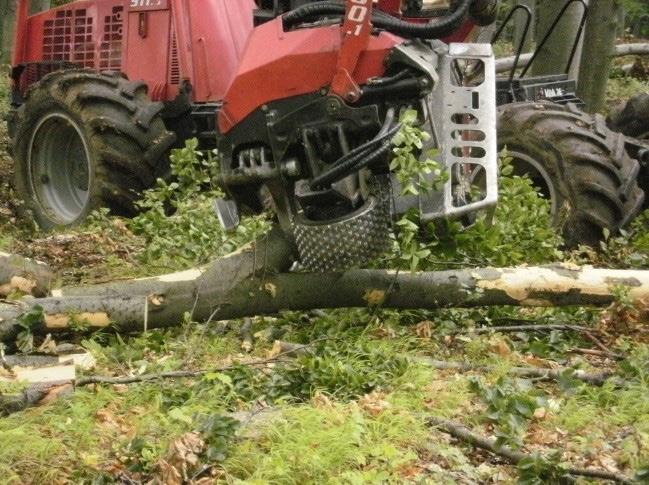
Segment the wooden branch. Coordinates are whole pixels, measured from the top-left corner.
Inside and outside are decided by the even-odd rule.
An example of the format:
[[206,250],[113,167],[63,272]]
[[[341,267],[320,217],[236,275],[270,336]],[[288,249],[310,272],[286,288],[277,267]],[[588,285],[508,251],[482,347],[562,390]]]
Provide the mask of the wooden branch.
[[559,331],[584,332],[592,332],[596,330],[585,326],[562,324],[532,324],[528,325],[491,326],[484,326],[475,328],[459,329],[453,332],[456,334],[466,334],[470,333],[479,334],[496,332],[500,333],[523,332],[544,332]]
[[[223,372],[234,369],[234,365],[227,366],[206,370],[189,371],[184,370],[150,374],[144,374],[133,376],[121,376],[117,377],[97,376],[88,376],[77,379],[76,383],[76,387],[82,387],[95,384],[121,385],[139,383],[165,379],[192,378],[201,377],[209,372]],[[273,363],[284,362],[281,359],[285,354],[278,354],[277,356],[268,359],[249,362],[243,362],[237,365],[252,367],[267,365]]]
[[[532,458],[532,455],[511,449],[507,447],[497,445],[495,440],[478,435],[459,423],[436,417],[429,417],[428,420],[429,425],[433,426],[450,435],[460,440],[468,443],[478,448],[486,450],[505,459],[515,465],[528,458]],[[588,468],[567,467],[566,473],[573,476],[580,476],[591,478],[606,480],[610,480],[618,483],[631,484],[632,480],[624,475],[596,469]]]
[[0,252],[0,298],[6,297],[16,292],[39,297],[46,296],[51,289],[54,277],[52,272],[46,264],[31,259],[23,258],[19,256]]
[[[624,44],[616,46],[613,57],[620,57],[632,55],[649,55],[649,43],[636,43],[632,44]],[[508,72],[513,68],[515,60],[515,56],[501,58],[496,60],[496,72],[501,73]],[[518,67],[522,68],[526,66],[532,58],[532,54],[523,54],[520,58]]]
[[104,285],[69,288],[53,292],[50,298],[26,299],[13,304],[0,303],[0,341],[11,342],[21,329],[20,322],[24,314],[42,309],[42,320],[31,329],[38,333],[70,332],[70,328],[94,330],[111,326],[120,332],[134,332],[177,325],[183,321],[183,315],[190,312],[194,321],[233,319],[257,315],[276,314],[285,310],[302,311],[317,308],[343,308],[376,306],[398,309],[433,309],[443,307],[472,307],[493,305],[541,306],[597,305],[606,306],[615,301],[613,286],[628,285],[630,299],[649,299],[649,271],[596,269],[571,265],[501,269],[488,268],[416,273],[381,270],[352,270],[342,273],[285,273],[293,262],[293,248],[276,229],[263,239],[207,266],[179,273],[152,278],[116,282]]
[[[548,369],[529,367],[511,367],[507,372],[511,375],[524,378],[537,378],[543,380],[557,381],[563,377],[567,371],[573,370],[567,368],[553,369]],[[476,365],[459,362],[440,361],[426,358],[420,358],[416,361],[438,370],[457,370],[463,372],[481,371],[482,372],[490,372],[498,369],[497,367],[485,365]],[[621,387],[625,384],[624,380],[615,377],[613,373],[609,372],[588,373],[582,370],[574,370],[570,375],[570,377],[592,385],[599,386],[604,385],[607,381],[612,380],[616,386]]]

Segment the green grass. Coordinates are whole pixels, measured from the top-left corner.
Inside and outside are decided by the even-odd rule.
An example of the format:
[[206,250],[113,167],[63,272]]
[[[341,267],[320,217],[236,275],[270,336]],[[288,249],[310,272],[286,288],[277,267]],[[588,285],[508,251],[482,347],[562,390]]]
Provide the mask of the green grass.
[[[133,375],[181,369],[211,369],[233,364],[231,370],[208,372],[204,377],[119,386],[100,386],[81,389],[49,405],[0,419],[0,483],[110,483],[124,478],[144,482],[161,478],[165,464],[175,463],[174,444],[189,433],[198,433],[206,443],[195,464],[185,463],[191,475],[205,467],[218,483],[485,483],[515,483],[517,471],[424,425],[428,415],[454,419],[487,436],[502,432],[514,418],[517,424],[510,437],[545,452],[565,448],[577,460],[594,450],[630,475],[648,464],[649,394],[646,364],[649,353],[634,333],[607,342],[612,349],[632,353],[632,357],[619,365],[606,364],[630,381],[625,389],[599,388],[504,378],[510,366],[533,365],[591,367],[602,363],[575,356],[569,350],[593,345],[581,336],[559,332],[541,334],[471,335],[466,328],[514,319],[596,326],[602,311],[591,309],[534,309],[496,308],[430,311],[338,310],[313,315],[294,312],[254,320],[254,333],[272,326],[288,342],[312,344],[305,356],[259,368],[246,367],[245,362],[267,357],[273,343],[259,337],[251,354],[242,351],[237,321],[225,335],[215,325],[199,325],[186,321],[179,328],[152,331],[140,336],[118,336],[108,332],[87,336],[80,342],[97,360],[96,374]],[[432,254],[420,262],[423,268],[436,269],[466,265],[542,263],[559,259],[619,267],[644,267],[649,260],[645,219],[640,219],[627,235],[608,239],[600,254],[584,251],[568,253],[559,250],[560,239],[548,227],[548,208],[525,180],[508,176],[501,185],[502,200],[493,224],[482,218],[470,229],[449,223],[447,237],[421,227]],[[135,221],[132,234],[119,229],[125,224],[100,214],[82,230],[94,238],[97,234],[135,248],[131,258],[113,258],[67,278],[86,279],[156,273],[160,264],[174,268],[192,265],[227,249],[218,245],[228,237],[212,227],[214,219],[195,217],[206,208],[186,205],[197,186],[171,189],[178,210],[171,221],[163,218],[168,185],[149,195],[150,211]],[[432,371],[416,359],[421,356],[496,366],[491,373],[465,373]],[[525,408],[531,397],[542,397],[553,408],[545,420],[535,420]],[[252,220],[228,244],[238,246],[263,230],[263,220]],[[197,166],[190,150],[181,159],[184,176],[193,180]],[[565,431],[556,442],[538,445],[536,433],[558,429]],[[185,243],[183,250],[158,262],[157,256]],[[510,390],[511,400],[492,393],[498,387]],[[173,224],[195,229],[173,234]],[[0,247],[17,243],[4,234]],[[232,416],[244,419],[238,428],[232,422]],[[476,379],[482,384],[482,392],[476,392]],[[213,235],[211,246],[200,246]]]

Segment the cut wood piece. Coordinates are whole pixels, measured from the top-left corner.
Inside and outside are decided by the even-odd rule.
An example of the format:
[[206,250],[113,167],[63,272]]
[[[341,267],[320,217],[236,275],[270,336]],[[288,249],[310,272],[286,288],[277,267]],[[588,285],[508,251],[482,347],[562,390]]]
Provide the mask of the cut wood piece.
[[27,368],[27,367],[36,368],[60,365],[72,365],[87,370],[94,368],[96,364],[94,357],[89,352],[61,355],[9,355],[5,356],[4,360],[7,365],[12,368],[16,367]]
[[31,407],[49,402],[62,394],[72,392],[76,378],[76,362],[86,364],[95,360],[89,355],[78,354],[70,356],[7,356],[4,360],[5,368],[0,369],[0,416],[18,412]]
[[53,283],[54,276],[49,267],[44,263],[14,255],[0,252],[0,299],[16,293],[40,297],[48,295]]
[[13,367],[11,372],[12,376],[0,375],[0,382],[9,383],[43,383],[41,384],[51,383],[72,382],[76,377],[75,365],[71,361],[70,363],[50,366],[46,367],[31,367],[27,368],[17,367]]

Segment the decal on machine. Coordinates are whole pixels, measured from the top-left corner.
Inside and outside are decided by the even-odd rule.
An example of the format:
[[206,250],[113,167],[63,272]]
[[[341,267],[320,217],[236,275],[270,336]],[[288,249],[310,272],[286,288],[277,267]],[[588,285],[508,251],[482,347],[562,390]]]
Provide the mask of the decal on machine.
[[165,10],[169,8],[168,4],[168,0],[129,0],[129,11],[144,11],[161,10]]

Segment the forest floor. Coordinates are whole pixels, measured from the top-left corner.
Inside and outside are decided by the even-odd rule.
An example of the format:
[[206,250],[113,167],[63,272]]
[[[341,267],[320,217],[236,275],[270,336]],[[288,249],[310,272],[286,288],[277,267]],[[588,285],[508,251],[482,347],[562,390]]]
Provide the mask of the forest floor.
[[[176,329],[150,331],[140,335],[119,335],[109,330],[94,334],[72,334],[67,339],[91,353],[97,363],[91,374],[130,376],[176,370],[209,370],[201,377],[131,384],[88,386],[46,405],[0,419],[0,483],[167,483],[350,483],[558,483],[565,465],[596,468],[649,482],[649,337],[645,309],[630,305],[620,287],[618,303],[607,309],[580,308],[540,309],[502,308],[428,311],[348,310],[288,314],[246,321],[193,323],[190,316]],[[170,218],[157,218],[164,191],[152,191],[144,215],[130,222],[100,214],[82,228],[66,233],[40,234],[18,217],[10,186],[11,160],[0,151],[0,249],[42,259],[58,271],[61,284],[76,284],[160,273],[192,266],[224,253],[261,232],[267,223],[260,219],[248,220],[234,237],[222,234],[207,202],[190,187],[176,195],[177,213]],[[469,231],[451,227],[457,238],[435,240],[424,267],[431,269],[469,265],[536,264],[560,260],[578,264],[649,269],[649,213],[623,235],[609,237],[597,251],[589,248],[565,252],[548,225],[547,206],[523,179],[503,177],[501,204],[492,227],[480,220]],[[517,466],[455,439],[429,423],[429,417],[448,418],[510,447],[534,454],[534,459]],[[299,357],[254,367],[248,363],[277,355],[276,340],[306,345],[306,352]],[[518,324],[580,325],[591,330],[485,331],[485,327]],[[625,380],[622,386],[612,380],[599,387],[575,379],[576,369],[592,372],[608,371]],[[511,368],[568,369],[559,379],[516,378]],[[482,368],[472,371],[436,370],[430,360],[468,363]],[[196,171],[205,166],[191,150],[177,154],[175,163]],[[623,81],[612,83],[611,96],[649,86]],[[195,200],[190,208],[180,200]],[[3,126],[0,143],[7,142]]]

